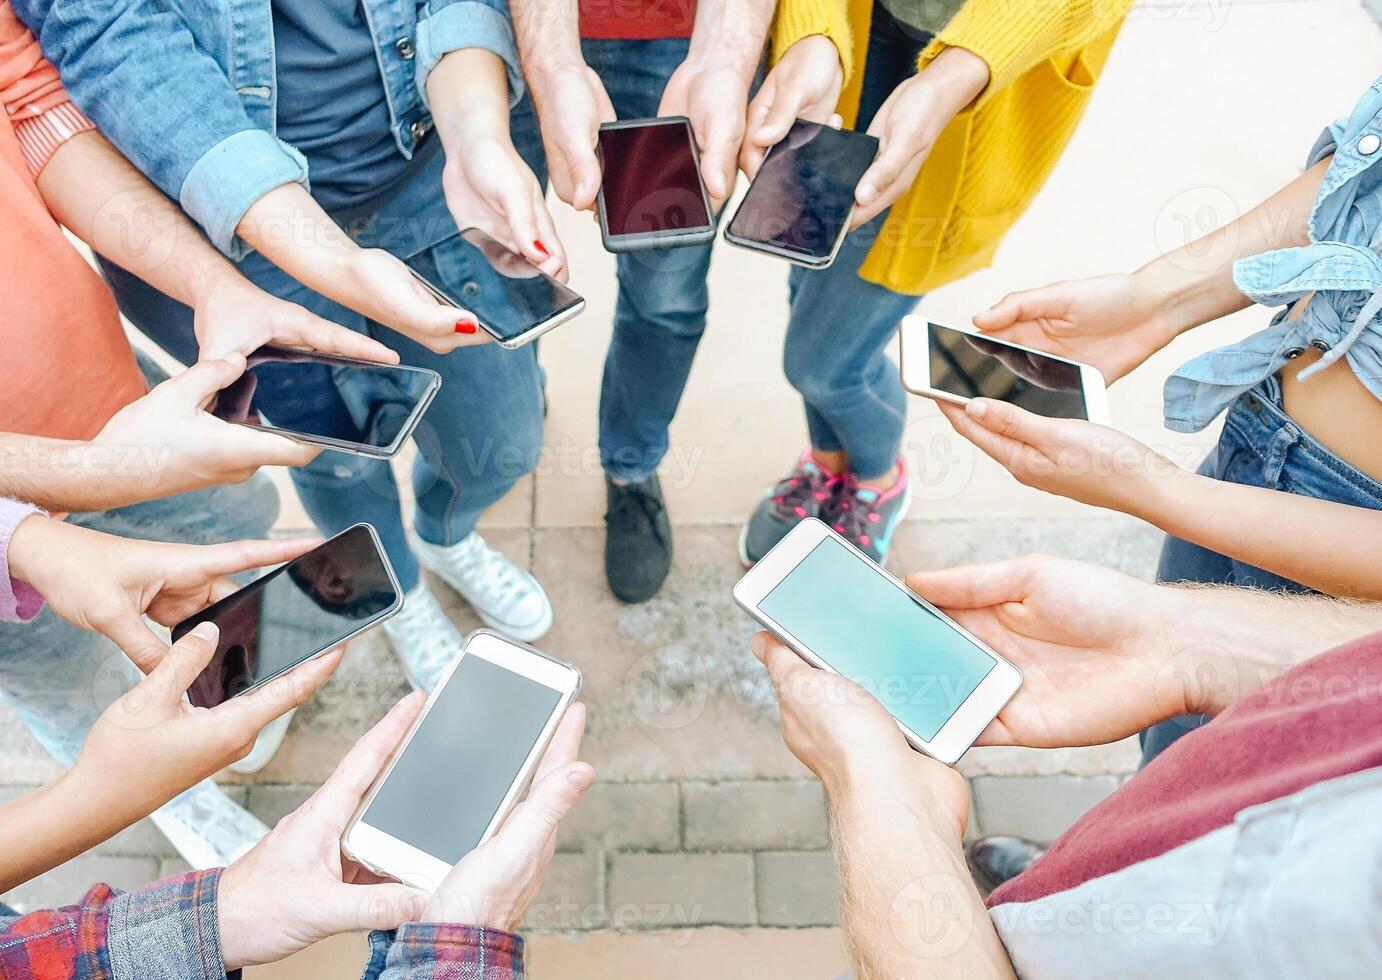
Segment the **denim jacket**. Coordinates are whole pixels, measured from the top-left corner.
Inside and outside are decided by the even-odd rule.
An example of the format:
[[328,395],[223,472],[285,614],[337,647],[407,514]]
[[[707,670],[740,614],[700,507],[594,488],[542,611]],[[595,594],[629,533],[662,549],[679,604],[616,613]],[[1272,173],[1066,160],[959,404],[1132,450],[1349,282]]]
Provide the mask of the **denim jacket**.
[[1326,355],[1299,375],[1303,380],[1344,357],[1362,384],[1382,401],[1382,242],[1382,81],[1380,77],[1358,102],[1351,115],[1326,129],[1310,153],[1308,167],[1333,154],[1310,217],[1308,245],[1271,251],[1235,262],[1233,279],[1240,292],[1259,304],[1286,306],[1265,329],[1240,342],[1203,354],[1181,367],[1165,384],[1165,418],[1168,429],[1193,432],[1204,428],[1237,397],[1276,373],[1312,345]]
[[[234,231],[250,206],[268,191],[292,181],[308,187],[308,168],[302,154],[276,137],[276,81],[271,0],[13,0],[13,7],[36,34],[46,55],[57,67],[74,101],[129,159],[203,227],[213,244],[235,259],[248,251]],[[491,50],[506,61],[511,97],[515,104],[523,91],[513,30],[505,0],[362,0],[385,86],[395,141],[408,159],[432,123],[425,96],[427,77],[446,52],[473,47]]]

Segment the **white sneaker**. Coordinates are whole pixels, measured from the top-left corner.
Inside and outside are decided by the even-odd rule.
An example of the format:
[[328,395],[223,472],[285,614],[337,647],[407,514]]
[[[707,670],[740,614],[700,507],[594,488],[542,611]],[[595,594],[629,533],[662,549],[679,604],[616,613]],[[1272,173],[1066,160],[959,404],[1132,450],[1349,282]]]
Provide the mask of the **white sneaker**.
[[535,578],[489,547],[478,532],[472,532],[465,540],[453,546],[438,546],[419,541],[417,551],[420,563],[436,574],[468,601],[486,624],[518,640],[535,641],[547,633],[553,623],[553,612],[549,600]]
[[383,623],[383,631],[392,649],[404,666],[407,678],[415,689],[431,693],[442,675],[459,653],[462,646],[462,639],[457,629],[441,609],[433,593],[425,582],[421,582],[406,595],[401,610]]
[[239,761],[231,763],[227,768],[238,774],[247,775],[259,772],[269,763],[280,747],[297,708],[293,708],[261,729],[249,754]]
[[215,784],[208,780],[198,784],[153,813],[151,819],[187,863],[196,871],[227,866],[247,852],[269,833],[269,828],[242,807],[235,803]]

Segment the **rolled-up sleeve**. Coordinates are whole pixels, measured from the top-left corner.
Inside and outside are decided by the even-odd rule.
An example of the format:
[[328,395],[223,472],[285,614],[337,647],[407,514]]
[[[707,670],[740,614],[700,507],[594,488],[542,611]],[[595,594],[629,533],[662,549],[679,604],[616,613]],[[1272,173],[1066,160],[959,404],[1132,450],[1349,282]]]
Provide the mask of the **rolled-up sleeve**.
[[45,514],[42,510],[31,505],[0,496],[0,622],[22,622],[33,618],[43,606],[43,599],[37,592],[25,583],[12,579],[9,566],[9,552],[11,539],[21,523],[31,516]]
[[424,6],[419,17],[417,36],[416,82],[420,97],[427,105],[427,79],[442,57],[453,51],[469,48],[479,48],[491,51],[503,59],[506,65],[509,87],[510,106],[516,105],[522,97],[524,88],[513,26],[506,0],[433,0]]

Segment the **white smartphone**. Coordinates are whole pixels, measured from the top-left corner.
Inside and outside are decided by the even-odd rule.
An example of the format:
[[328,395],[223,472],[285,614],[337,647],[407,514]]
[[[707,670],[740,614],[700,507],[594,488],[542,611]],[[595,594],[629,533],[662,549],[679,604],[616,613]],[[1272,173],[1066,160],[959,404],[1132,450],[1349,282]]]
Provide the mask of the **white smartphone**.
[[748,572],[733,589],[736,602],[810,664],[852,679],[874,695],[892,715],[905,737],[914,747],[949,765],[957,761],[1017,691],[1022,679],[1018,669],[919,596],[819,520],[803,520]]
[[527,785],[564,712],[579,690],[582,676],[576,667],[483,628],[472,633],[385,769],[363,801],[341,839],[344,854],[376,874],[393,877],[413,887],[434,891],[459,860],[494,835]]
[[1104,425],[1111,424],[1104,378],[1098,368],[986,335],[939,324],[914,315],[904,318],[901,330],[901,371],[903,387],[916,394],[961,405],[978,396],[1009,402],[1033,413],[1051,417],[1084,419]]
[[584,298],[478,228],[467,228],[458,235],[475,260],[467,266],[471,279],[466,288],[475,292],[463,298],[455,296],[410,268],[413,275],[439,302],[473,312],[481,328],[503,348],[516,350],[582,313],[586,304]]

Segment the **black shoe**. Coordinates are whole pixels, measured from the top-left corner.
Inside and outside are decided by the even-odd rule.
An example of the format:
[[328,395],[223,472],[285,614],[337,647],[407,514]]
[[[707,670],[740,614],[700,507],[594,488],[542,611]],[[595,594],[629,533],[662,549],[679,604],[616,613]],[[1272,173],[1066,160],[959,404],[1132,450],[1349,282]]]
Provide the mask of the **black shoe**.
[[1022,873],[1045,853],[1045,849],[1025,839],[1008,836],[990,836],[977,839],[970,844],[967,854],[969,866],[982,891],[989,892]]
[[658,592],[670,570],[672,558],[672,534],[658,478],[655,474],[642,482],[621,485],[606,477],[608,509],[606,515],[605,572],[610,589],[617,598],[626,603],[638,603],[648,600]]

